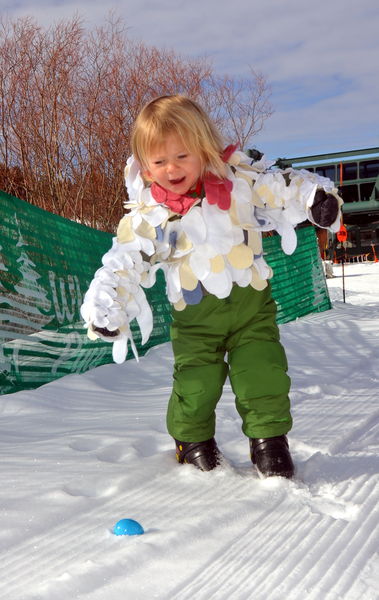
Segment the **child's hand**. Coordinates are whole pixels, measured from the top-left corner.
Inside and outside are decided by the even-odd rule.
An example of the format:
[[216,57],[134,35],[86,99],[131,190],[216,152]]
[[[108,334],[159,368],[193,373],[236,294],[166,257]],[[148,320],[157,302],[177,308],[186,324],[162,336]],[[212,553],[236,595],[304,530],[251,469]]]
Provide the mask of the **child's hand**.
[[334,195],[327,193],[322,189],[318,189],[315,194],[313,205],[310,210],[315,223],[324,228],[331,226],[336,220],[339,210],[339,204],[337,199]]

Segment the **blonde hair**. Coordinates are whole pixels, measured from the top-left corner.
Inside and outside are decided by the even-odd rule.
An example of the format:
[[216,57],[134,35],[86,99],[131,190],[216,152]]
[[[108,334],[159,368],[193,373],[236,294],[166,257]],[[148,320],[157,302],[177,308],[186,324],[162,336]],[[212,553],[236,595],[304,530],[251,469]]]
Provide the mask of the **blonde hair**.
[[188,151],[200,157],[203,174],[207,171],[224,178],[226,174],[225,164],[222,160],[221,155],[224,145],[222,137],[206,113],[196,102],[182,95],[160,96],[146,104],[139,114],[135,122],[132,134],[131,145],[133,154],[143,167],[147,169],[148,159],[152,151],[165,141],[168,135],[173,134],[178,135]]

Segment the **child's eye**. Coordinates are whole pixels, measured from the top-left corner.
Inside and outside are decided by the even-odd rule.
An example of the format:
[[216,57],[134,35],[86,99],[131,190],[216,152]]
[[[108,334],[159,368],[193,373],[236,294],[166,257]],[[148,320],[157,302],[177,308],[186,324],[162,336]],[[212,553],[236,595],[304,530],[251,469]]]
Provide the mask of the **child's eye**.
[[177,157],[180,159],[188,158],[187,157],[188,155],[186,154],[182,154]]

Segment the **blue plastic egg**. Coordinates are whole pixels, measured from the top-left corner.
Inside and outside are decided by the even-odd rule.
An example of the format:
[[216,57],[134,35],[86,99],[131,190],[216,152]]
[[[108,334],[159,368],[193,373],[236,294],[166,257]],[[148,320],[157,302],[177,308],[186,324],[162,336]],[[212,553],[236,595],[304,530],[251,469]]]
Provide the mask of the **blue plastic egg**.
[[112,532],[116,535],[140,535],[144,534],[144,530],[142,526],[136,521],[132,519],[125,518],[118,521],[115,525]]

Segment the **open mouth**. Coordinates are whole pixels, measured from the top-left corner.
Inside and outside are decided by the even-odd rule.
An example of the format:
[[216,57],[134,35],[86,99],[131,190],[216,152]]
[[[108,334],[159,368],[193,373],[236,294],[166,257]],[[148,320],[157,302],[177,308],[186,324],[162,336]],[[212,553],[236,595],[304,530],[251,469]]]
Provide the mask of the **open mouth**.
[[185,178],[186,177],[183,177],[181,178],[169,180],[169,183],[172,185],[178,185],[184,182]]

